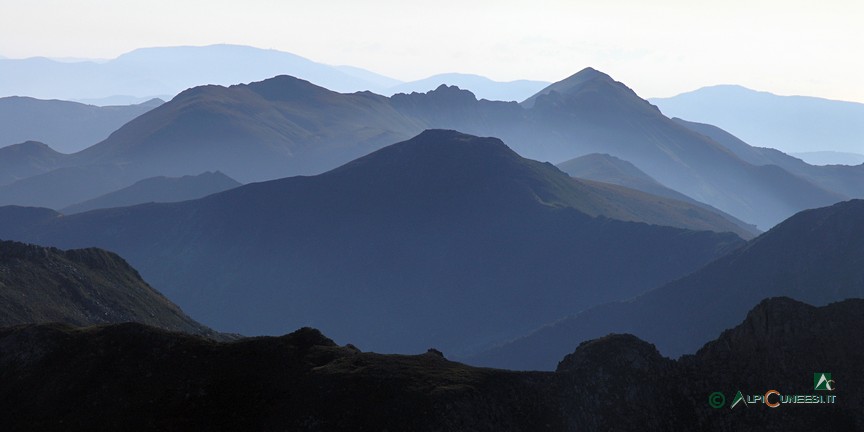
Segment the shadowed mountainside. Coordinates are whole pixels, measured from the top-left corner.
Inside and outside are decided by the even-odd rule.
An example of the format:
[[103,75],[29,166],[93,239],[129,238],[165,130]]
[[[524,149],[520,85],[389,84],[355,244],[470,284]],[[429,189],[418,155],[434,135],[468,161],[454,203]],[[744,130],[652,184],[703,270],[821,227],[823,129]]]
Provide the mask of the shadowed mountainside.
[[[610,219],[618,214],[682,217],[698,209],[684,203],[654,197],[649,200],[640,192],[573,179],[553,166],[521,158],[499,140],[436,130],[385,148],[322,175],[251,184],[193,201],[102,210],[26,223],[21,215],[37,210],[5,207],[0,212],[0,236],[65,247],[98,246],[122,253],[151,281],[196,318],[218,329],[246,334],[279,333],[291,327],[314,324],[340,340],[351,340],[370,350],[407,352],[433,344],[450,351],[466,353],[505,340],[586,307],[631,296],[688,273],[742,244],[732,233],[700,232]],[[630,210],[628,202],[642,205]]]
[[749,239],[760,233],[755,227],[737,219],[721,211],[664,186],[646,174],[630,163],[610,155],[602,154],[589,154],[557,165],[558,168],[574,177],[622,186],[656,196],[664,197],[689,203],[702,208],[710,212],[720,214],[726,219],[734,223],[739,228],[735,232],[745,239]]
[[738,249],[687,276],[628,301],[608,304],[587,310],[543,328],[528,336],[470,359],[472,363],[520,369],[550,369],[568,346],[612,332],[626,332],[654,342],[664,354],[676,356],[695,351],[702,344],[743,317],[746,311],[766,297],[786,296],[815,305],[822,305],[843,299],[864,297],[864,209],[864,200],[852,200],[829,207],[804,211],[792,217]]
[[80,326],[109,323],[136,322],[164,329],[215,337],[215,332],[189,318],[178,307],[148,285],[133,268],[115,254],[94,248],[67,251],[7,241],[0,241],[0,327],[20,324],[57,322]]

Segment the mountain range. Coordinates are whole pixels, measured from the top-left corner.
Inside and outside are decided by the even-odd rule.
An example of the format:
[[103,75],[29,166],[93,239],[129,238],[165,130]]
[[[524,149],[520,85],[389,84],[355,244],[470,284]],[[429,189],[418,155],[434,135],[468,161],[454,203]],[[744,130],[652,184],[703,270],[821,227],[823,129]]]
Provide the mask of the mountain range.
[[[500,83],[478,75],[452,73],[435,75],[420,80],[405,82],[357,67],[322,64],[288,52],[235,45],[223,45],[159,47],[137,49],[113,59],[103,60],[58,61],[46,58],[10,59],[0,57],[0,96],[27,96],[44,99],[64,99],[99,105],[119,105],[137,103],[142,98],[170,98],[188,88],[207,84],[222,85],[256,81],[279,75],[291,75],[338,92],[370,91],[387,96],[397,93],[426,92],[442,84],[455,85],[473,90],[479,97],[492,100],[521,101],[550,83],[540,81],[520,80]],[[17,142],[30,139],[40,141],[40,137],[25,137]]]
[[123,207],[147,203],[154,203],[177,202],[195,199],[241,186],[240,183],[218,171],[216,172],[206,172],[196,176],[185,176],[177,178],[163,177],[156,177],[142,180],[128,187],[60,210],[62,214],[71,214],[84,212],[96,209]]
[[590,153],[605,153],[625,160],[666,186],[765,230],[797,211],[860,196],[864,168],[854,167],[840,173],[830,166],[819,172],[820,182],[797,175],[781,167],[748,162],[712,138],[669,119],[627,87],[603,73],[589,68],[545,89],[523,103],[477,100],[473,93],[445,85],[427,93],[398,94],[388,98],[370,93],[339,94],[292,77],[282,76],[247,85],[198,87],[183,92],[171,101],[131,121],[102,142],[63,159],[57,169],[0,188],[0,204],[30,205],[60,208],[122,188],[147,177],[178,176],[218,170],[243,183],[326,171],[395,141],[407,139],[429,128],[455,129],[476,135],[500,137],[522,156],[543,161],[561,162]]
[[653,217],[704,224],[706,211],[686,203],[649,196],[628,189],[573,179],[553,166],[521,158],[498,139],[469,136],[451,131],[427,131],[408,141],[392,145],[326,173],[251,184],[193,201],[100,210],[65,217],[43,209],[40,218],[21,216],[33,209],[10,207],[0,209],[0,237],[63,247],[99,246],[123,254],[151,282],[199,320],[219,330],[249,334],[275,334],[304,325],[320,327],[337,338],[379,351],[410,352],[430,343],[455,352],[466,353],[515,337],[578,309],[629,297],[687,274],[742,244],[736,235],[620,221],[612,218],[646,221]]
[[100,107],[73,102],[57,100],[41,100],[28,97],[16,97],[0,97],[0,147],[31,141],[47,143],[55,150],[61,153],[71,153],[79,151],[107,138],[110,134],[132,119],[164,103],[161,99],[153,99],[136,105]]
[[[0,59],[0,95],[16,95],[47,99],[62,99],[67,100],[104,98],[120,95],[143,97],[153,97],[159,95],[174,95],[188,88],[208,84],[228,85],[234,83],[255,81],[286,73],[313,80],[318,84],[339,91],[379,90],[377,83],[386,78],[369,72],[331,66],[315,62],[291,53],[236,45],[212,45],[203,47],[188,46],[141,48],[106,61],[61,62],[39,57],[26,59]],[[400,84],[395,80],[391,80],[390,85]]]
[[[788,153],[796,153],[822,151],[846,152],[859,154],[864,153],[864,104],[800,96],[781,96],[765,92],[761,92],[734,85],[720,85],[700,89],[669,98],[654,98],[649,100],[658,106],[666,115],[718,126],[756,147],[769,147]],[[851,160],[849,164],[861,164]]]
[[656,344],[664,355],[677,356],[694,352],[698,347],[741,319],[747,311],[766,297],[786,296],[815,305],[822,305],[849,298],[864,298],[864,234],[864,200],[854,200],[823,208],[803,211],[725,256],[686,276],[626,301],[607,304],[581,312],[538,330],[532,334],[470,359],[472,363],[517,369],[551,369],[569,346],[613,332],[630,333]]
[[400,84],[385,90],[382,94],[389,96],[400,93],[410,93],[414,92],[425,93],[434,90],[442,85],[454,86],[471,91],[479,99],[483,99],[499,101],[520,101],[525,100],[550,84],[550,82],[526,80],[520,80],[505,82],[498,82],[482,76],[470,74],[448,73],[435,75],[419,80]]
[[[316,330],[305,328],[284,336],[216,343],[195,336],[164,332],[137,323],[76,329],[59,325],[32,325],[0,329],[0,398],[6,408],[0,412],[0,425],[5,430],[132,429],[143,430],[236,429],[318,431],[410,430],[414,431],[727,430],[742,428],[776,431],[800,430],[817,431],[858,430],[864,423],[861,409],[864,359],[860,336],[864,301],[850,300],[817,308],[782,297],[762,301],[744,320],[693,355],[677,361],[663,358],[652,345],[630,335],[613,335],[583,343],[561,360],[555,372],[516,372],[472,367],[450,361],[436,348],[419,355],[384,355],[360,351],[351,345],[339,346]],[[771,388],[783,396],[812,395],[823,404],[782,404],[773,409],[760,402],[732,406],[736,392],[763,395]],[[814,390],[814,371],[832,373],[835,387],[828,391]],[[772,394],[767,402],[776,404],[781,396]]]

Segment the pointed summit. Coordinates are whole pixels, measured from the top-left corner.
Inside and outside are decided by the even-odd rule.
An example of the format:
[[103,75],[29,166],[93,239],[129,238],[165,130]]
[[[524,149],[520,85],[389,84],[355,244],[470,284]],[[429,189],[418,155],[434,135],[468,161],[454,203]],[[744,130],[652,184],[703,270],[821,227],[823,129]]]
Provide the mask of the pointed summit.
[[613,117],[637,113],[653,116],[662,115],[658,109],[640,97],[631,89],[624,84],[615,80],[609,75],[589,67],[561,81],[552,84],[520,104],[525,108],[534,109],[545,111],[551,111],[557,114],[563,113],[571,115],[580,115],[609,116]]
[[580,71],[560,81],[553,83],[521,103],[524,108],[532,108],[539,97],[545,95],[555,92],[562,94],[574,94],[578,92],[587,84],[593,81],[600,81],[608,83],[616,83],[609,75],[590,67],[586,67]]

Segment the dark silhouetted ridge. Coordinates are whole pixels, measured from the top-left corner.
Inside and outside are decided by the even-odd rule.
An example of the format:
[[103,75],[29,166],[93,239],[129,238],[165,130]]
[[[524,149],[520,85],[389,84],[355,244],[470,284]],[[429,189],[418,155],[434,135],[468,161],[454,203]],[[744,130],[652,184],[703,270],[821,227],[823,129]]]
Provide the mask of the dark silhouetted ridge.
[[137,322],[165,329],[213,336],[214,332],[185,315],[180,309],[143,281],[137,271],[115,254],[94,248],[65,251],[3,240],[0,244],[0,326],[34,323],[57,322],[80,326],[109,323]]
[[[478,431],[723,430],[816,431],[858,430],[864,422],[862,386],[864,382],[864,343],[861,339],[864,299],[849,300],[818,308],[778,297],[762,302],[746,319],[694,355],[675,361],[661,357],[652,345],[627,334],[611,335],[583,343],[562,360],[558,372],[517,372],[473,367],[449,361],[434,350],[418,355],[383,355],[337,345],[315,329],[304,328],[280,337],[264,337],[221,343],[135,324],[124,324],[77,329],[57,324],[22,326],[0,329],[0,398],[7,408],[0,411],[0,426],[5,430],[68,430],[71,424],[80,429],[132,429],[141,430],[206,429],[326,431],[389,430],[432,431]],[[782,405],[776,409],[754,405],[729,408],[737,391],[762,395],[769,388],[786,395],[836,396],[836,404]],[[813,391],[813,372],[832,372],[835,388],[830,391]],[[721,392],[726,400],[719,409],[709,406],[709,394]]]

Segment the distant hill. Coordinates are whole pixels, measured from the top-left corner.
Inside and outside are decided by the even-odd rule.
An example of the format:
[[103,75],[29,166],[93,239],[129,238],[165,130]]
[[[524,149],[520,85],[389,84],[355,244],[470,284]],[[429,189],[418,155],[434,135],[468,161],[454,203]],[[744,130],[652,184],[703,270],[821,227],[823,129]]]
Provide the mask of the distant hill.
[[655,104],[669,117],[679,117],[692,121],[713,124],[726,130],[752,145],[777,149],[787,153],[829,151],[860,153],[864,145],[864,104],[800,96],[780,96],[733,85],[720,85],[700,89],[669,98],[655,98],[649,100]]
[[435,75],[421,80],[403,83],[387,89],[385,94],[390,95],[398,93],[408,93],[415,92],[424,93],[434,90],[441,85],[454,86],[471,91],[477,98],[500,101],[523,101],[551,83],[540,81],[521,80],[506,82],[498,82],[479,75],[452,73]]
[[195,176],[184,176],[178,178],[158,177],[142,180],[126,188],[59,210],[64,214],[73,214],[103,208],[121,207],[154,202],[176,202],[195,199],[237,187],[241,184],[218,171],[216,172],[208,172]]
[[67,155],[60,153],[43,143],[34,141],[27,141],[22,143],[0,148],[0,185],[8,184],[54,170],[61,165],[68,159]]
[[[465,353],[509,339],[576,310],[633,295],[689,273],[743,243],[735,234],[688,230],[616,220],[603,215],[627,212],[684,219],[693,210],[676,201],[674,206],[621,193],[615,188],[574,180],[551,165],[521,158],[499,140],[436,130],[387,147],[321,175],[250,184],[194,201],[100,210],[63,217],[21,216],[22,208],[5,208],[0,211],[0,236],[66,247],[97,246],[123,253],[151,281],[196,318],[221,330],[247,334],[275,334],[304,324],[324,328],[337,339],[384,352],[410,352],[433,345],[449,351]],[[628,199],[641,205],[628,211]]]
[[[817,308],[782,297],[762,301],[744,320],[692,356],[676,361],[663,358],[651,344],[630,335],[611,335],[581,344],[560,362],[556,372],[516,372],[472,367],[448,360],[434,348],[421,355],[384,355],[360,351],[352,346],[339,346],[316,330],[304,328],[284,336],[219,343],[133,324],[77,329],[56,325],[28,326],[0,329],[0,397],[6,404],[0,415],[0,426],[5,430],[53,430],[76,426],[86,430],[117,429],[155,430],[192,429],[331,431],[384,430],[437,431],[708,430],[832,431],[858,429],[864,422],[862,388],[864,384],[864,347],[861,340],[864,301],[850,300]],[[761,403],[731,407],[737,392],[764,395],[769,388],[783,395],[815,395],[815,399],[834,399],[834,404],[781,405],[774,410]],[[833,391],[814,390],[814,371],[832,373]],[[778,395],[769,395],[769,403],[779,402]],[[709,402],[723,402],[713,409]]]
[[723,217],[737,226],[735,232],[745,239],[751,238],[760,232],[753,226],[748,224],[705,204],[699,202],[685,195],[664,186],[628,162],[607,154],[598,154],[594,153],[576,158],[557,165],[563,171],[574,177],[613,184],[640,191],[653,195],[690,203]]
[[812,165],[859,165],[864,164],[864,154],[858,153],[853,153],[826,151],[818,151],[814,152],[804,152],[790,153],[791,156],[801,159]]
[[685,195],[674,191],[662,185],[629,162],[607,154],[593,153],[566,161],[556,165],[560,169],[574,177],[615,184],[651,193],[655,195],[668,196],[677,199],[686,199]]
[[787,296],[812,304],[821,305],[849,298],[864,298],[864,266],[859,265],[864,259],[864,200],[852,200],[829,207],[804,211],[790,218],[742,247],[687,276],[628,301],[608,304],[579,313],[541,329],[530,335],[470,360],[479,364],[514,368],[549,369],[568,347],[580,342],[612,332],[626,332],[654,342],[665,355],[676,356],[693,352],[704,343],[742,318],[749,309],[766,297]]
[[691,122],[675,118],[674,121],[694,131],[702,134],[712,139],[725,147],[747,162],[759,166],[775,165],[826,190],[832,190],[851,197],[860,197],[861,192],[864,188],[864,165],[854,166],[837,165],[833,166],[815,166],[775,149],[755,147],[751,146],[716,126]]
[[67,251],[8,241],[0,241],[0,326],[56,322],[79,326],[112,323],[137,322],[168,330],[212,336],[215,332],[189,318],[178,307],[148,285],[131,266],[115,254],[94,248]]
[[38,141],[49,144],[52,148],[62,153],[74,153],[105,139],[113,132],[132,119],[164,103],[161,99],[153,99],[136,105],[100,107],[73,102],[54,100],[42,100],[26,97],[0,97],[0,147],[27,141]]
[[279,75],[288,74],[309,80],[321,86],[343,92],[370,90],[379,92],[384,88],[377,84],[381,78],[392,87],[393,81],[364,70],[369,77],[362,77],[357,73],[316,62],[288,52],[235,45],[212,45],[141,48],[104,62],[60,62],[44,58],[16,59],[0,59],[0,96],[27,96],[44,99],[61,99],[65,100],[105,98],[120,95],[143,97],[158,95],[175,95],[188,88],[207,84],[224,85],[261,80]]
[[82,163],[133,164],[139,172],[175,176],[217,169],[242,182],[258,181],[299,174],[314,174],[339,165],[422,130],[422,123],[403,116],[391,107],[387,98],[369,93],[340,94],[293,77],[280,76],[264,81],[228,87],[206,86],[186,90],[162,107],[136,119],[114,133],[107,139],[75,155]]

